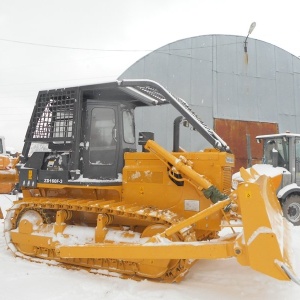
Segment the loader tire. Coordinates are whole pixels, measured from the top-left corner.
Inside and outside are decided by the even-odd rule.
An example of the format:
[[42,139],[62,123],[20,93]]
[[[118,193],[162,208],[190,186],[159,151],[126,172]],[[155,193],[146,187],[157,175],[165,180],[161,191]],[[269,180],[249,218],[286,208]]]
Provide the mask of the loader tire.
[[283,214],[286,219],[293,224],[293,225],[298,226],[300,225],[300,195],[293,194],[289,196],[288,196],[282,206],[283,208]]

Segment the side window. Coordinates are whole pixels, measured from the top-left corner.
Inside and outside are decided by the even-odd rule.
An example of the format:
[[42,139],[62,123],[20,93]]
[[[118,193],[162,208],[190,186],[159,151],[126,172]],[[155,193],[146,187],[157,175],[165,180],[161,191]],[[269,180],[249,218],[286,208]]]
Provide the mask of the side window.
[[272,139],[271,140],[267,140],[267,141],[265,144],[265,153],[266,163],[272,165],[272,160],[273,154],[274,152],[278,152],[278,156],[281,155],[282,149],[282,145],[280,140]]
[[282,139],[278,139],[277,141],[278,159],[278,166],[283,167],[287,167],[288,157],[288,144],[283,141]]
[[288,168],[289,158],[289,153],[288,144],[284,139],[280,138],[275,138],[273,139],[268,140],[265,144],[265,151],[264,149],[265,155],[265,163],[270,164],[272,164],[272,160],[273,154],[271,153],[277,152],[278,154],[278,166]]
[[135,133],[134,118],[133,111],[131,110],[124,110],[123,113],[123,123],[124,137],[124,141],[127,143],[131,144],[135,143]]

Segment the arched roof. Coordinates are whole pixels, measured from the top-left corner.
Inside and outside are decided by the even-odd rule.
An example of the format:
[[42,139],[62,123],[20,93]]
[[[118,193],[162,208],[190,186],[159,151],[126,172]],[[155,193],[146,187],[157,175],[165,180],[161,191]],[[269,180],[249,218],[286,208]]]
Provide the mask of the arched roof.
[[[280,48],[264,41],[248,38],[247,43],[247,54],[244,48],[245,37],[230,35],[203,35],[184,39],[170,43],[154,51],[140,59],[119,76],[119,79],[146,78],[158,81],[176,95],[186,100],[206,123],[213,128],[213,119],[224,119],[261,122],[269,122],[278,123],[280,132],[287,130],[295,132],[300,132],[300,65],[299,58]],[[165,121],[173,117],[173,112],[164,107],[164,110],[158,111],[155,120],[148,119],[147,113],[142,113],[142,117],[138,121],[145,127],[149,122],[157,129],[162,128],[159,136],[163,143],[170,145],[167,137],[170,126]],[[194,148],[203,147],[197,144],[193,144],[193,140],[190,134],[186,141]]]

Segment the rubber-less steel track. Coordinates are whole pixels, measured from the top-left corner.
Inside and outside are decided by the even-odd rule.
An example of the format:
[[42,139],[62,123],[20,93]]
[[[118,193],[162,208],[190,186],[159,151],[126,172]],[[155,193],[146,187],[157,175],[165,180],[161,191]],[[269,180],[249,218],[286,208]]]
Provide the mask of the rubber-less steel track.
[[[150,207],[143,207],[132,204],[125,204],[121,202],[112,201],[86,200],[68,200],[60,198],[45,198],[33,197],[16,202],[7,214],[5,222],[6,239],[8,244],[15,254],[26,258],[32,260],[31,256],[21,254],[19,248],[11,245],[15,243],[11,238],[11,231],[17,229],[19,221],[23,214],[30,210],[38,212],[41,216],[45,224],[53,223],[53,217],[57,211],[62,210],[74,212],[85,212],[108,215],[114,217],[120,216],[124,219],[136,220],[136,223],[145,222],[151,225],[159,224],[168,227],[177,223],[181,219],[175,214],[167,210],[162,210]],[[180,281],[192,265],[194,261],[185,259],[175,260],[170,260],[166,262],[157,261],[153,263],[153,273],[148,274],[142,270],[145,268],[145,261],[129,261],[120,259],[82,258],[62,258],[58,256],[55,248],[44,248],[35,244],[33,257],[57,261],[68,265],[86,268],[92,271],[96,269],[104,269],[113,272],[117,272],[129,277],[134,277],[147,278],[164,282]],[[178,237],[181,241],[193,238],[192,229],[185,233],[181,233]]]

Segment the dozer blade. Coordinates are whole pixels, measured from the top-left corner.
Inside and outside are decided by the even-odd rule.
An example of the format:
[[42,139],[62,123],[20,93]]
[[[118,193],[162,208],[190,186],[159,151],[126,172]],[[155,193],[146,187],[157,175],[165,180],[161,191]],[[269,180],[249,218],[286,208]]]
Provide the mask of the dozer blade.
[[235,251],[238,261],[243,265],[248,265],[255,270],[281,280],[294,280],[293,271],[291,267],[291,260],[289,256],[290,250],[290,241],[288,224],[282,215],[282,211],[278,200],[275,193],[272,181],[269,177],[262,175],[254,182],[249,181],[240,184],[236,191],[243,222],[243,233],[239,238],[235,246]]

